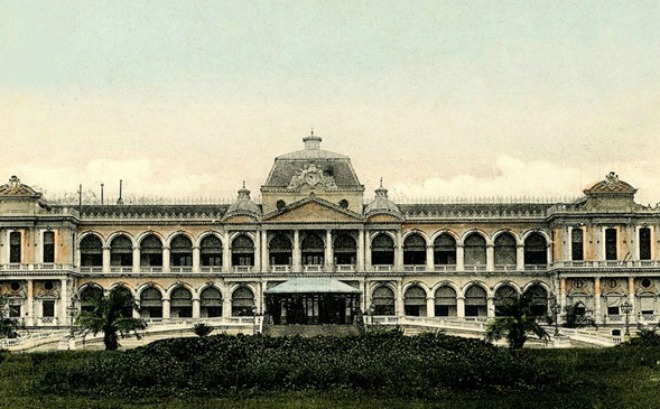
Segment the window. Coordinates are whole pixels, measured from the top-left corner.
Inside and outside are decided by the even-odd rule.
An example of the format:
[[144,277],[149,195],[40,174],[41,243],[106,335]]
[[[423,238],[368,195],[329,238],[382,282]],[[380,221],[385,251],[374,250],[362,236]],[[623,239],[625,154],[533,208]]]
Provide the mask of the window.
[[54,232],[50,231],[43,232],[43,263],[54,263],[55,259],[55,246],[54,241],[55,237]]
[[486,241],[483,237],[478,234],[472,234],[466,238],[464,243],[465,249],[464,251],[465,255],[465,266],[471,266],[486,265]]
[[281,200],[279,200],[276,202],[276,206],[279,211],[281,211],[285,209],[286,207],[286,205],[285,201]]
[[504,266],[515,266],[517,258],[516,240],[511,234],[503,233],[496,237],[494,244],[494,262],[496,266],[501,266],[497,268]]
[[495,310],[495,316],[504,316],[505,311],[503,307],[510,305],[518,299],[518,293],[513,287],[506,285],[499,287],[495,294],[494,302]]
[[209,235],[202,240],[200,246],[200,250],[201,266],[222,266],[222,256],[223,250],[222,243],[219,238],[213,235]]
[[417,234],[413,234],[409,236],[404,240],[403,250],[404,265],[424,265],[426,262],[426,241],[421,235]]
[[43,300],[42,305],[42,317],[54,317],[55,315],[55,301],[53,300]]
[[523,296],[529,301],[531,311],[534,316],[545,316],[548,312],[548,294],[546,290],[542,287],[538,285],[534,285],[529,288],[525,292]]
[[372,250],[372,265],[394,265],[394,243],[391,237],[386,234],[380,234],[373,238],[371,252]]
[[610,315],[620,315],[619,308],[618,306],[609,306],[611,307],[607,307],[607,314]]
[[651,232],[649,228],[644,227],[639,229],[639,250],[640,260],[651,260]]
[[412,286],[406,290],[404,297],[405,315],[410,316],[427,316],[426,299],[426,294],[425,290],[418,286]]
[[334,246],[333,246],[335,262],[336,265],[354,265],[356,260],[357,254],[356,240],[350,234],[346,233],[342,233],[337,236],[334,241]]
[[202,291],[200,298],[201,302],[201,310],[200,312],[202,317],[218,317],[222,316],[222,311],[223,301],[222,296],[219,290],[213,287],[209,287]]
[[232,295],[232,316],[254,316],[254,311],[253,309],[254,305],[254,296],[252,291],[248,288],[244,287],[239,287],[241,288],[236,289]]
[[162,296],[159,290],[153,287],[149,287],[142,292],[140,297],[141,301],[140,304],[140,308],[141,316],[145,318],[162,318]]
[[605,256],[606,260],[617,260],[617,230],[614,228],[609,228],[605,230]]
[[92,312],[97,305],[99,300],[103,299],[103,289],[99,287],[95,286],[89,286],[84,288],[80,295],[81,312]]
[[192,244],[189,238],[188,238],[183,235],[178,235],[172,240],[170,245],[171,249],[170,262],[171,266],[176,267],[192,266]]
[[372,301],[374,309],[373,314],[381,316],[391,316],[395,314],[395,306],[394,293],[390,288],[386,287],[379,287],[373,291]]
[[254,245],[252,240],[246,235],[240,235],[233,240],[231,249],[232,253],[232,265],[237,266],[254,266]]
[[161,241],[157,236],[150,234],[141,241],[140,246],[140,254],[141,258],[140,263],[141,267],[162,267],[163,260],[162,259],[162,245]]
[[10,232],[10,263],[21,263],[21,232]]
[[584,260],[583,247],[583,236],[584,236],[582,228],[574,228],[571,232],[571,260],[576,261],[580,261]]
[[279,265],[290,266],[292,262],[292,244],[290,239],[282,233],[278,233],[270,240],[269,245],[269,249],[270,263],[274,266]]
[[302,261],[303,265],[322,265],[324,262],[324,242],[318,235],[314,234],[308,234],[302,241],[301,245]]
[[183,287],[179,287],[174,289],[171,295],[171,303],[170,301],[171,315],[173,317],[177,317],[181,318],[188,317],[192,317],[192,295],[189,290]]
[[435,316],[441,317],[442,316],[456,316],[457,314],[456,307],[457,303],[456,298],[456,293],[454,289],[448,286],[444,286],[437,289],[435,295]]
[[346,199],[342,199],[339,203],[339,205],[340,207],[345,209],[349,207],[349,203]]
[[547,243],[545,237],[540,233],[536,232],[529,235],[525,241],[524,260],[525,265],[543,265],[547,264]]
[[486,291],[482,288],[474,285],[466,290],[465,297],[465,317],[480,316],[487,316],[487,308]]
[[[102,266],[102,251],[103,253],[101,240],[95,235],[88,235],[82,239],[80,244],[81,258],[80,262],[82,267],[98,267]],[[129,246],[129,252],[131,251]]]
[[434,261],[435,265],[456,265],[456,242],[454,238],[448,234],[443,234],[436,238],[434,245]]
[[[121,235],[112,240],[111,245],[111,266],[122,267],[131,267],[133,262],[133,257],[132,242],[127,236]],[[95,260],[98,262],[98,259]]]

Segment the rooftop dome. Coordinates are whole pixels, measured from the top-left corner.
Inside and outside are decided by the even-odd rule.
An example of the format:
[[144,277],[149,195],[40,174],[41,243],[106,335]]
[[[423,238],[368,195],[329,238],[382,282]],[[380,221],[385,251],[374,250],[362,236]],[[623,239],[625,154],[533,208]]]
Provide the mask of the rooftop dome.
[[366,206],[364,212],[365,216],[376,214],[389,214],[401,218],[402,214],[400,210],[397,205],[388,199],[388,190],[382,186],[382,178],[381,180],[381,184],[379,188],[375,190],[376,195],[372,201]]
[[259,216],[261,212],[259,206],[251,200],[250,195],[250,190],[246,189],[244,183],[242,188],[238,192],[238,196],[236,201],[230,205],[224,217],[230,216],[239,215]]

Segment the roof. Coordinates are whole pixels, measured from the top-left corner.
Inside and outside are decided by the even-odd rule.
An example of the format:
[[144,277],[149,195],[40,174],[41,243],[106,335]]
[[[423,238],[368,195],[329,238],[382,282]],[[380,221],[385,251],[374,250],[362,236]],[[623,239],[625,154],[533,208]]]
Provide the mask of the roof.
[[113,215],[122,217],[130,215],[137,216],[184,216],[191,216],[198,215],[202,216],[219,217],[225,214],[229,205],[177,205],[173,204],[153,205],[122,205],[111,204],[107,205],[83,205],[81,208],[81,215],[89,217],[100,216],[108,217]]
[[293,152],[276,157],[264,187],[274,187],[285,188],[289,187],[293,180],[294,176],[299,176],[305,172],[310,165],[314,165],[317,168],[326,176],[334,179],[332,184],[339,188],[354,187],[361,187],[359,180],[353,168],[349,157],[338,153],[320,149],[321,138],[316,136],[311,136],[303,139],[305,143],[305,149]]
[[325,294],[329,293],[340,294],[356,294],[361,292],[357,289],[336,279],[326,277],[320,278],[297,277],[288,280],[274,287],[268,289],[263,292],[266,294],[282,294],[321,293]]
[[37,198],[41,197],[41,193],[38,192],[29,186],[22,184],[17,176],[13,176],[9,179],[9,183],[4,185],[0,186],[0,196],[9,196],[30,197]]
[[619,179],[619,176],[614,172],[610,172],[604,180],[594,183],[583,192],[587,195],[597,195],[601,194],[612,195],[633,195],[638,191],[632,185]]

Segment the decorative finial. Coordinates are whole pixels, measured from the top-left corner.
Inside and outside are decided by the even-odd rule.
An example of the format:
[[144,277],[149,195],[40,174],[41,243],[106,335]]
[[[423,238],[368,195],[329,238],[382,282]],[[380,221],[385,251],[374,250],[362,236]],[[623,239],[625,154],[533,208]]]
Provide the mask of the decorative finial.
[[246,184],[245,180],[243,180],[242,187],[244,190],[246,188]]
[[314,131],[312,126],[311,130],[311,134],[309,135],[313,136],[314,135]]
[[383,188],[383,179],[381,176],[380,181],[380,188]]

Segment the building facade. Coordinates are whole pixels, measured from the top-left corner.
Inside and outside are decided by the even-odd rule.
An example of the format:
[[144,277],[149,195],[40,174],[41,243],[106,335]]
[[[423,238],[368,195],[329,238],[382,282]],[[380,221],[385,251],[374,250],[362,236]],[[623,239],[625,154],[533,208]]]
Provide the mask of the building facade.
[[239,190],[237,199],[231,205],[129,205],[125,204],[68,206],[54,204],[15,177],[0,188],[0,293],[8,300],[5,313],[35,330],[70,326],[75,312],[92,306],[94,298],[110,291],[128,292],[141,308],[132,313],[153,321],[221,319],[267,314],[275,324],[351,324],[361,312],[376,317],[442,317],[468,321],[497,316],[499,307],[508,297],[525,296],[531,300],[534,315],[553,316],[552,305],[562,321],[568,306],[602,326],[620,326],[629,315],[631,324],[657,324],[660,311],[660,208],[635,204],[636,189],[613,173],[585,189],[583,198],[570,203],[483,203],[397,204],[390,200],[386,188],[378,187],[373,200],[364,201],[364,192],[349,157],[320,149],[321,138],[313,135],[304,138],[304,149],[277,157],[261,190],[261,204],[254,203],[245,187]]

